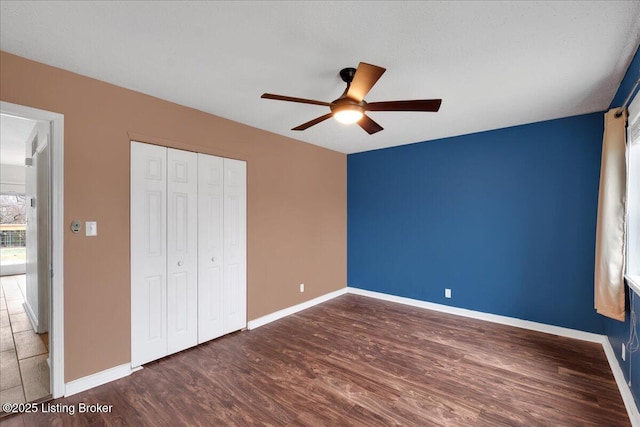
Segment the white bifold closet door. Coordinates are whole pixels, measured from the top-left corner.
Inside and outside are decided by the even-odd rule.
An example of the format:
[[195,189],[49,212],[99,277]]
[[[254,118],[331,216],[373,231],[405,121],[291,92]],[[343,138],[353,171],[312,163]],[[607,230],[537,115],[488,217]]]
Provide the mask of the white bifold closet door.
[[131,268],[132,340],[132,366],[138,366],[167,355],[167,229],[166,225],[167,207],[167,148],[132,142],[131,147]]
[[246,324],[246,214],[246,162],[224,158],[224,213],[223,240],[224,244],[223,309],[223,328],[225,334],[244,328]]
[[198,154],[198,172],[199,176],[198,197],[198,221],[199,225],[198,254],[198,339],[200,343],[216,338],[224,334],[222,306],[224,253],[223,242],[223,158],[202,154]]
[[197,273],[197,154],[189,152],[139,143],[131,143],[131,247],[132,355],[132,365],[137,366],[196,345],[198,324],[197,289],[198,284]]
[[198,154],[198,172],[199,176],[198,197],[198,326],[198,342],[204,342],[246,327],[246,162],[202,154]]
[[246,327],[246,162],[140,143],[131,142],[131,252],[132,366],[137,366]]
[[169,354],[197,345],[198,317],[198,254],[198,157],[196,153],[173,149],[168,149],[167,218],[167,321],[168,327],[167,334]]

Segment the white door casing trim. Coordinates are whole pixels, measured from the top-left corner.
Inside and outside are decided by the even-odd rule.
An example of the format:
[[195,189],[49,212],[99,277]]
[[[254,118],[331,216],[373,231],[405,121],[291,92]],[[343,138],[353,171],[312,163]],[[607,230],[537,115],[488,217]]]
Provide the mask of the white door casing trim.
[[42,120],[51,122],[51,178],[50,182],[51,192],[51,272],[52,276],[51,291],[50,358],[52,362],[51,383],[51,390],[53,398],[63,397],[65,393],[64,370],[64,279],[63,271],[64,215],[64,114],[52,112],[26,106],[0,101],[0,112],[4,114],[36,120]]

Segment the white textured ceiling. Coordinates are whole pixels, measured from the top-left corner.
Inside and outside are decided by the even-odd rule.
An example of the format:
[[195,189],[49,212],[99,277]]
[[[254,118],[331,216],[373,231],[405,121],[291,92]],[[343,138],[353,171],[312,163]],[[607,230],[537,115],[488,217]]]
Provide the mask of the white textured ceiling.
[[[0,46],[2,50],[181,104],[249,125],[346,153],[351,153],[604,110],[608,107],[640,40],[640,1],[440,2],[361,1],[343,2],[280,1],[211,2],[77,1],[22,2],[0,1]],[[345,86],[337,74],[342,67],[356,66],[361,61],[387,67],[387,71],[366,98],[368,102],[406,99],[443,98],[439,113],[391,112],[368,113],[386,129],[371,136],[355,125],[344,126],[331,119],[300,133],[289,129],[328,112],[327,107],[259,99],[263,92],[329,101],[339,97]]]

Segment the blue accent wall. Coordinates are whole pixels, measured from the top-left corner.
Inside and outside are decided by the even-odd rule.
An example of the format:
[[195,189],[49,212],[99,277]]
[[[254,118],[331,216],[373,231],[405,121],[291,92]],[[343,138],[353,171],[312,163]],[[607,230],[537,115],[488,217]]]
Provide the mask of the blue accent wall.
[[[640,350],[628,355],[626,361],[621,360],[621,345],[628,342],[631,323],[629,296],[631,291],[627,287],[626,292],[627,299],[626,316],[626,322],[621,322],[609,319],[605,319],[605,331],[610,341],[627,382],[631,379],[631,390],[635,400],[636,405],[640,407]],[[631,90],[636,81],[640,75],[640,50],[638,50],[609,108],[620,107]],[[640,315],[640,296],[636,295],[634,307],[637,314]],[[629,378],[629,370],[631,364],[631,378]],[[636,327],[640,326],[636,320]]]
[[[603,318],[594,311],[593,280],[595,235],[603,120],[601,113],[590,114],[350,155],[348,161],[348,286],[596,333],[604,333]],[[452,288],[452,299],[444,299],[444,288]]]

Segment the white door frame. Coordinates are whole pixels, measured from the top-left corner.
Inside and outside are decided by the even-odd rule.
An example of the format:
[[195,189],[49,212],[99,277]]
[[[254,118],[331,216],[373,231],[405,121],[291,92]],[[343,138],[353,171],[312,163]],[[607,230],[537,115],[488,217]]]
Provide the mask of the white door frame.
[[42,120],[51,122],[51,136],[50,140],[51,160],[51,229],[51,267],[52,271],[51,298],[51,316],[49,337],[50,341],[51,379],[51,392],[54,399],[65,395],[64,370],[64,339],[63,274],[64,200],[63,181],[64,173],[64,115],[34,108],[0,101],[0,113],[35,120]]

